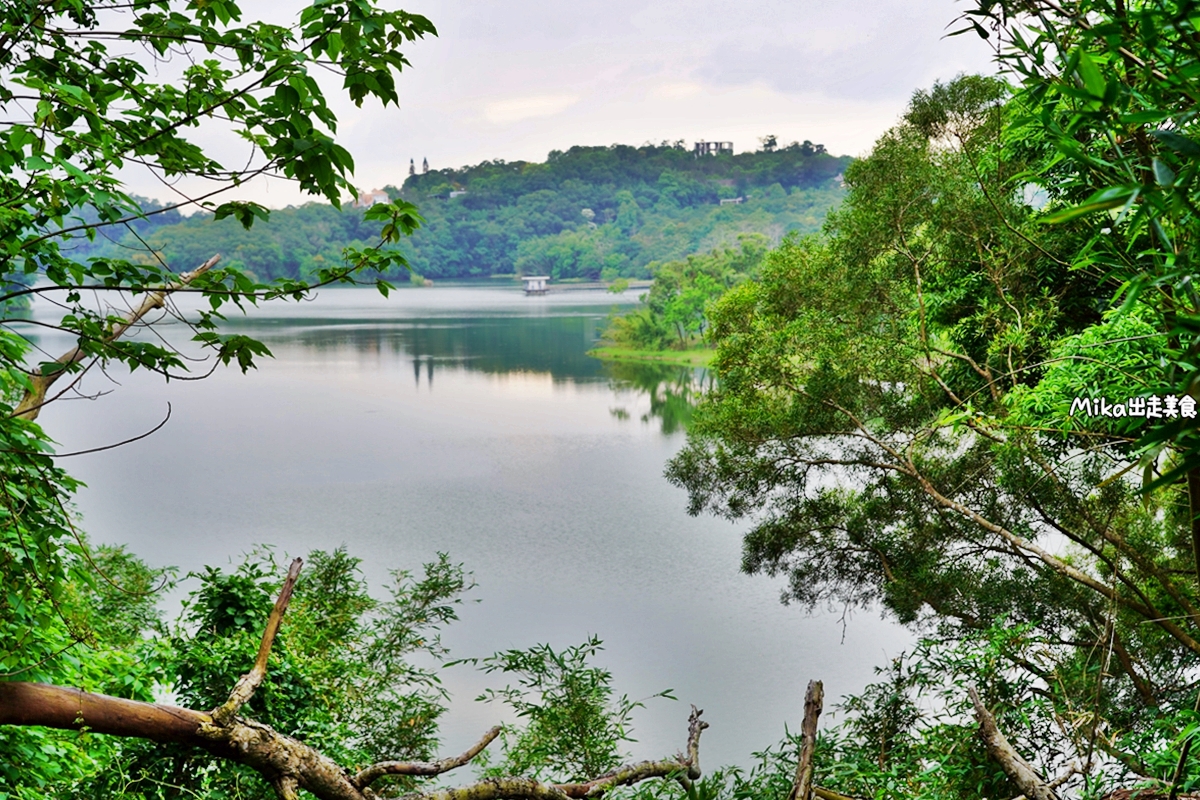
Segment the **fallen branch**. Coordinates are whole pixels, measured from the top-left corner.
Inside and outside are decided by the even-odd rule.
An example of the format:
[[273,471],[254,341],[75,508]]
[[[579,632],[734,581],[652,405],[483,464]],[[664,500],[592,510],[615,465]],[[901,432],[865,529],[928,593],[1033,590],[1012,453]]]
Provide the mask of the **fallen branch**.
[[[46,402],[46,394],[51,385],[66,372],[68,367],[83,360],[87,354],[81,343],[54,360],[60,367],[46,374],[39,369],[31,378],[31,386],[26,392],[11,416],[32,421],[36,419]],[[209,270],[220,261],[219,253],[194,270],[180,274],[178,280],[165,287],[148,293],[139,306],[128,314],[118,323],[113,325],[101,341],[105,344],[111,344],[154,309],[161,308],[167,295],[185,287],[196,278]]]
[[[0,725],[39,726],[195,746],[222,759],[252,767],[273,786],[281,800],[296,800],[303,789],[320,800],[370,800],[375,796],[368,786],[387,775],[433,776],[469,763],[499,735],[499,728],[490,729],[474,746],[459,756],[430,762],[385,761],[368,767],[355,774],[305,743],[237,714],[264,680],[270,652],[288,605],[303,562],[294,560],[267,623],[254,667],[238,680],[226,703],[211,713],[84,692],[79,689],[24,682],[0,682]],[[694,705],[690,716],[686,753],[671,759],[630,764],[583,783],[557,784],[518,777],[488,779],[468,786],[413,793],[409,800],[565,800],[569,798],[597,798],[612,788],[655,778],[672,778],[686,786],[699,777],[699,737],[707,725]],[[841,796],[816,792],[824,800],[842,800]]]
[[968,692],[980,725],[980,734],[989,755],[995,760],[1023,794],[1030,800],[1058,800],[1054,791],[1019,754],[999,729],[994,717],[982,702],[975,688],[969,687]]
[[650,778],[674,778],[686,787],[701,776],[698,757],[699,736],[709,724],[700,719],[702,711],[692,706],[689,722],[689,734],[686,757],[681,754],[674,760],[646,761],[621,767],[587,782],[563,784],[548,783],[526,778],[515,777],[493,778],[462,787],[448,788],[406,795],[405,800],[564,800],[568,798],[598,798],[612,788],[637,783]]
[[499,725],[491,729],[472,747],[458,756],[433,762],[414,762],[392,761],[381,762],[360,771],[353,779],[353,783],[362,790],[385,775],[399,775],[430,776],[437,775],[467,764],[488,746],[503,731]]

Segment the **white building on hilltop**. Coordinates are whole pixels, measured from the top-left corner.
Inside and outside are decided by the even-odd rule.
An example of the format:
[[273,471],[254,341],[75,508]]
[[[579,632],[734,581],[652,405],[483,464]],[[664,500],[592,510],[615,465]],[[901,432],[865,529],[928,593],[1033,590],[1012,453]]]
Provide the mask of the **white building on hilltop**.
[[370,191],[361,193],[353,204],[356,207],[367,208],[377,203],[385,203],[390,202],[390,198],[384,190],[374,189]]

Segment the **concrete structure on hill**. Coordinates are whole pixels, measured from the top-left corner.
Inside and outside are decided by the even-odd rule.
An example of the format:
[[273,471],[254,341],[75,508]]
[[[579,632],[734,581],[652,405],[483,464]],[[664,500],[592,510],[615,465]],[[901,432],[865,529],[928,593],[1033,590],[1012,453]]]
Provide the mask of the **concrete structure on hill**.
[[733,143],[729,141],[714,141],[710,142],[702,140],[694,144],[693,153],[695,157],[710,156],[714,156],[724,154],[733,155]]

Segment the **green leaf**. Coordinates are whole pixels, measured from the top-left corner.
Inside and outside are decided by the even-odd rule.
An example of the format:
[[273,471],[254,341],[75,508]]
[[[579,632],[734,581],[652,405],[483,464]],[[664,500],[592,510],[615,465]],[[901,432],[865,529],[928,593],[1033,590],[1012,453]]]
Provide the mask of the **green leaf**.
[[1077,72],[1087,92],[1097,99],[1105,98],[1106,83],[1098,67],[1086,51],[1079,50]]
[[1121,186],[1113,187],[1096,192],[1081,204],[1057,211],[1042,218],[1040,222],[1044,224],[1059,224],[1098,211],[1132,205],[1140,192],[1140,187]]
[[1168,148],[1186,156],[1193,157],[1200,156],[1200,145],[1191,139],[1173,131],[1165,130],[1156,130],[1151,134]]
[[1170,187],[1174,185],[1176,175],[1166,164],[1156,157],[1152,161],[1153,170],[1157,184],[1163,187]]
[[231,216],[237,220],[246,229],[250,229],[256,218],[265,221],[269,218],[270,211],[262,205],[249,201],[230,201],[219,206],[214,212],[214,220],[218,221]]

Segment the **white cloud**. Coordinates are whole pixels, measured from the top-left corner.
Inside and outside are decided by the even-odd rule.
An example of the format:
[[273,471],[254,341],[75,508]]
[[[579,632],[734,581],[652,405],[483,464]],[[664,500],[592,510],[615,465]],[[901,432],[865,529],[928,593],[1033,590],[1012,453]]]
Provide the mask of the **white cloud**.
[[669,99],[679,99],[692,97],[702,92],[703,88],[699,83],[693,82],[678,82],[660,85],[653,91],[653,95],[660,98]]
[[485,120],[494,124],[510,124],[527,119],[552,116],[556,115],[579,102],[579,96],[571,94],[552,94],[525,97],[493,102],[486,104],[483,115]]
[[[578,145],[637,144],[662,141],[733,140],[736,150],[753,149],[762,135],[775,134],[783,141],[811,139],[837,154],[861,155],[902,113],[913,91],[962,72],[992,71],[990,46],[971,35],[946,38],[947,27],[963,12],[959,0],[758,0],[731,4],[726,0],[507,0],[403,0],[407,10],[427,15],[437,26],[440,36],[404,46],[413,66],[397,78],[400,108],[368,101],[359,109],[341,96],[340,80],[320,77],[341,120],[338,139],[355,156],[356,180],[366,188],[404,182],[410,159],[439,170],[491,159],[542,161],[548,152]],[[252,182],[229,193],[274,207],[308,200],[288,181]],[[196,140],[227,165],[244,160],[244,153],[220,137],[201,138]],[[280,4],[292,9],[305,0],[244,0],[245,13],[279,15]],[[132,190],[164,199],[171,194],[158,181],[130,175]],[[199,192],[207,187],[201,180],[179,188]]]

